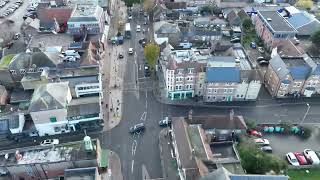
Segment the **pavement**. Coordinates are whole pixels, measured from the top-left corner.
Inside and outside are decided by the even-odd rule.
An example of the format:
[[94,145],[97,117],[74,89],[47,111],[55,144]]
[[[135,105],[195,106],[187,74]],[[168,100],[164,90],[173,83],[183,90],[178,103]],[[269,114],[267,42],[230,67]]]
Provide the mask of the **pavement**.
[[172,152],[173,146],[171,143],[170,137],[168,133],[169,128],[164,128],[166,129],[161,130],[159,134],[159,141],[160,155],[163,174],[164,179],[171,180],[179,180],[179,176],[177,170],[177,168],[176,159],[172,157]]
[[108,167],[108,171],[103,173],[101,173],[101,179],[104,180],[123,180],[123,177],[121,171],[121,162],[119,157],[115,152],[111,151],[109,155],[109,161],[108,159],[109,164]]
[[320,142],[319,138],[320,134],[319,130],[320,130],[319,124],[318,126],[313,126],[312,130],[312,134],[310,138],[306,139],[303,139],[298,136],[292,135],[288,135],[272,133],[268,134],[265,133],[263,137],[269,140],[271,145],[273,149],[273,154],[278,156],[281,158],[285,158],[285,154],[289,152],[303,152],[304,149],[311,149],[315,151],[320,151]]

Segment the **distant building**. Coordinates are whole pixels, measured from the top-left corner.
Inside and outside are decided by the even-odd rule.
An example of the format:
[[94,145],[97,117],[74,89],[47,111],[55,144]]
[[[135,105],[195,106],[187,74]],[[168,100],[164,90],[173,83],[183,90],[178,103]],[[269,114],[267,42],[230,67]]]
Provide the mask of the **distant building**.
[[91,4],[77,4],[75,9],[73,11],[69,20],[68,21],[68,33],[75,35],[94,34],[102,34],[104,31],[105,21],[105,17],[103,9],[99,6],[97,5],[95,6]]
[[309,76],[309,74],[312,70],[310,66],[306,62],[303,57],[281,57],[277,55],[271,59],[267,71],[265,75],[265,84],[270,93],[274,97],[280,98],[289,97],[300,97],[306,80]]
[[13,149],[0,152],[1,157],[0,162],[0,168],[2,176],[9,179],[51,179],[65,177],[64,179],[78,179],[80,175],[87,177],[92,177],[89,179],[96,177],[100,178],[97,169],[107,168],[108,157],[108,150],[101,149],[99,140],[95,139],[88,139],[88,141],[79,141],[48,146],[50,147],[37,146],[20,149]]
[[265,44],[267,48],[271,49],[275,47],[282,41],[293,39],[298,32],[283,16],[281,16],[279,12],[275,11],[265,11],[261,10],[263,11],[257,11],[257,15],[254,19],[254,22],[256,30],[258,36],[261,37]]

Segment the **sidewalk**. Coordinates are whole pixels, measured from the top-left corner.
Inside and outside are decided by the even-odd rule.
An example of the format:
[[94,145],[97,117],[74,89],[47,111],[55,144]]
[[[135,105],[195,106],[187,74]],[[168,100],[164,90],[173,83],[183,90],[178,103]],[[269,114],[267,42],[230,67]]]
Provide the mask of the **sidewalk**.
[[110,150],[110,154],[108,160],[109,164],[108,167],[108,171],[104,173],[101,174],[101,179],[104,180],[123,180],[123,177],[121,171],[121,162],[119,156],[115,153],[111,151]]
[[[108,44],[105,55],[103,67],[102,69],[105,73],[102,78],[103,84],[103,102],[105,102],[103,109],[104,118],[105,122],[104,131],[107,131],[113,128],[119,124],[122,118],[122,103],[123,79],[124,75],[125,61],[118,59],[118,55],[122,50],[122,46],[112,45]],[[120,19],[125,19],[126,15],[126,9],[123,3],[118,1],[119,0],[114,0],[113,12],[115,12],[114,18],[112,18],[111,25],[109,32],[108,38],[115,35],[117,31],[117,24]]]
[[179,178],[177,168],[178,168],[177,165],[176,160],[173,158],[172,157],[171,152],[173,147],[171,143],[170,137],[168,134],[168,128],[164,128],[166,129],[161,130],[159,134],[159,140],[160,156],[163,174],[164,179],[167,180],[179,180]]

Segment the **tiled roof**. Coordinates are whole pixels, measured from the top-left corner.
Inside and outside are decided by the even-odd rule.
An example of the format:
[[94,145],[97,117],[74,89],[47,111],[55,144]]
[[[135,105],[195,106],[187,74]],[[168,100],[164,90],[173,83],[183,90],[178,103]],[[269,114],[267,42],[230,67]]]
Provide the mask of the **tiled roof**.
[[238,68],[232,67],[215,67],[211,68],[207,68],[206,77],[206,81],[211,83],[220,82],[240,82],[240,71]]
[[289,73],[289,69],[288,71],[286,64],[283,61],[279,55],[276,55],[276,56],[272,58],[269,62],[271,66],[281,80],[282,79]]

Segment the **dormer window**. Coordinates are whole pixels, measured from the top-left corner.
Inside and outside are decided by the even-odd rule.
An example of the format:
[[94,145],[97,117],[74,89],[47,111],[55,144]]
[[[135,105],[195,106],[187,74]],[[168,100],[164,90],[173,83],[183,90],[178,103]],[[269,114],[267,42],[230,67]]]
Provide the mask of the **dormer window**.
[[35,72],[35,69],[33,68],[29,68],[28,72],[33,73],[31,72]]
[[43,68],[38,68],[38,72],[42,72],[43,70]]
[[12,74],[16,74],[16,71],[14,70],[10,70],[11,75]]
[[20,74],[25,74],[26,72],[26,70],[24,69],[20,69]]

